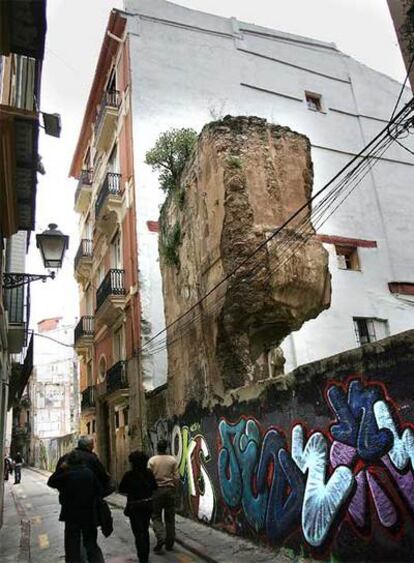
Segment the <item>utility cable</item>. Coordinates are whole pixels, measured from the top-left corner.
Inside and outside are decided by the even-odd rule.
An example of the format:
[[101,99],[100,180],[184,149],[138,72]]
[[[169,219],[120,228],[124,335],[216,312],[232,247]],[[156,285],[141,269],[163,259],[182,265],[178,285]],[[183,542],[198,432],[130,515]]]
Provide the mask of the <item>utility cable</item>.
[[[310,216],[306,217],[304,223],[304,227],[301,232],[295,231],[290,239],[294,241],[287,250],[291,250],[290,253],[283,257],[283,261],[279,262],[276,267],[268,271],[266,277],[261,279],[259,283],[264,284],[272,274],[286,264],[300,247],[304,246],[308,240],[316,235],[315,230],[326,222],[329,218],[343,202],[358,186],[362,181],[370,169],[370,165],[363,175],[359,180],[357,184],[354,185],[326,218],[322,217],[323,221],[313,225],[314,221],[312,214],[312,223]],[[169,334],[169,338],[156,343],[156,347],[146,352],[146,355],[152,355],[162,351],[167,345],[169,346],[180,340],[183,336],[189,332],[186,328],[180,326],[175,330],[179,332],[179,336],[174,338],[174,332]],[[214,309],[199,312],[197,316],[205,316],[214,314],[217,309],[222,306],[221,302],[225,295],[217,299]],[[388,147],[391,140],[381,149],[381,155]],[[186,324],[191,324],[198,319],[191,318]],[[243,276],[243,283],[249,281]],[[259,263],[261,268],[266,267]],[[233,291],[236,288],[232,286]]]
[[[346,179],[352,176],[361,164],[365,163],[367,158],[381,158],[377,155],[364,155],[367,149],[375,144],[376,140],[381,140],[381,136],[388,132],[388,128],[396,123],[399,118],[403,117],[405,113],[412,111],[412,99],[399,113],[395,118],[392,123],[385,128],[357,155],[320,190],[302,206],[280,227],[240,263],[225,277],[191,307],[171,323],[163,330],[158,333],[144,344],[139,352],[145,353],[149,345],[154,346],[153,350],[149,351],[150,354],[158,348],[160,342],[154,342],[159,336],[169,330],[180,321],[183,317],[187,316],[192,312],[220,286],[245,264],[249,261],[252,256],[267,245],[270,240],[281,233],[283,229],[295,218],[302,212],[307,209],[309,211],[311,202],[317,198],[322,193],[348,168],[360,158],[363,159],[358,163],[356,168],[351,170],[345,178]],[[325,202],[332,198],[333,194],[329,193]],[[305,223],[310,221],[309,217],[304,218]],[[193,317],[190,322],[194,321]],[[387,145],[384,150],[389,147]],[[312,217],[315,217],[313,212]]]
[[[185,316],[187,316],[221,285],[228,279],[247,262],[251,259],[250,258],[266,245],[273,238],[280,233],[285,226],[307,208],[309,209],[311,201],[315,199],[336,179],[352,164],[359,158],[363,158],[362,163],[369,155],[363,154],[367,149],[374,144],[377,139],[380,139],[383,134],[387,132],[387,126],[357,155],[329,182],[299,209],[280,227],[248,256],[240,263],[224,278],[205,295],[179,317],[167,326],[164,330],[159,332],[142,346],[140,352],[144,352],[147,347],[157,338],[177,323]],[[408,111],[412,111],[412,100],[401,111],[394,120],[395,122]],[[352,175],[356,170],[352,170],[348,175]],[[377,157],[372,154],[373,159]],[[158,346],[158,342],[154,345]]]

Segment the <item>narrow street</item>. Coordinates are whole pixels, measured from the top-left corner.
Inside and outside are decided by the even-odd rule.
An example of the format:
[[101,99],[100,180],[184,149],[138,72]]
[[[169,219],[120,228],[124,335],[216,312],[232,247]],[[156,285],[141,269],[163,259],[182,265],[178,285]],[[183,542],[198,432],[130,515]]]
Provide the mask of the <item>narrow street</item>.
[[[46,485],[47,477],[27,468],[22,470],[22,480],[20,485],[13,485],[13,478],[5,483],[5,499],[4,524],[0,532],[1,562],[38,563],[53,563],[64,560],[63,535],[63,523],[58,521],[60,509],[57,492]],[[114,533],[107,539],[99,532],[98,537],[98,542],[103,551],[106,563],[120,563],[138,561],[128,519],[124,516],[121,509],[112,507],[112,512],[114,520]],[[200,561],[200,558],[185,550],[181,546],[176,545],[173,552],[165,552],[160,555],[151,553],[150,558],[152,562],[190,563],[196,561]],[[151,550],[155,543],[155,539],[151,531]]]

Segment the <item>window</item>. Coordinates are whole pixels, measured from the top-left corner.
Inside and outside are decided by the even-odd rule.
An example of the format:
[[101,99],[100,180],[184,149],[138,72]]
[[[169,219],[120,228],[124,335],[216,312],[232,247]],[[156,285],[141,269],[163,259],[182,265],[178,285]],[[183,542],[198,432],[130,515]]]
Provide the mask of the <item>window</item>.
[[113,67],[109,76],[106,88],[107,91],[112,91],[116,90],[116,85],[117,87],[116,80],[116,71],[115,67]]
[[387,320],[372,318],[356,317],[358,318],[353,318],[355,334],[358,345],[363,345],[367,343],[374,342],[386,337],[389,336],[389,329]]
[[92,421],[92,433],[95,434],[96,432],[96,421],[94,418]]
[[119,166],[118,155],[117,144],[115,144],[112,150],[108,159],[107,170],[108,172],[117,173],[119,172]]
[[119,411],[115,411],[115,427],[117,430],[120,426],[120,422]]
[[84,163],[84,167],[86,170],[90,170],[92,167],[91,150],[89,146],[85,154]]
[[335,245],[335,249],[336,251],[338,268],[348,270],[352,270],[356,271],[360,270],[360,266],[357,247]]
[[312,111],[316,111],[321,112],[322,110],[321,96],[318,94],[307,92],[305,92],[305,97],[308,109]]
[[123,410],[124,426],[128,426],[128,418],[129,410],[130,409],[126,408],[124,409]]
[[113,239],[111,245],[111,256],[112,268],[117,269],[121,269],[122,267],[122,253],[120,233],[118,232]]
[[122,360],[124,356],[123,351],[123,331],[122,326],[120,327],[114,331],[113,338],[113,345],[114,363],[116,363]]
[[91,431],[90,433],[91,427],[91,423],[89,422],[86,424],[87,428],[87,435],[90,435]]

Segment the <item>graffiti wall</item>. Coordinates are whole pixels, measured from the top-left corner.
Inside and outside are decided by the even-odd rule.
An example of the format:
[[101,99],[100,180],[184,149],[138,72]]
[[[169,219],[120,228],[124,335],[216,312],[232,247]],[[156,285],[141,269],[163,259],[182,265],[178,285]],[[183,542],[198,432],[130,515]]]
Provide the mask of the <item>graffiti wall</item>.
[[[334,558],[351,561],[412,561],[414,552],[414,385],[405,367],[397,376],[391,368],[381,376],[363,373],[333,377],[320,374],[289,389],[278,391],[270,386],[256,399],[234,403],[229,407],[216,406],[212,411],[204,411],[191,404],[183,420],[161,419],[151,426],[149,440],[154,448],[159,438],[169,438],[172,452],[178,461],[181,480],[181,510],[195,518],[233,533],[276,546],[286,546],[319,559]],[[383,363],[379,356],[378,367]]]

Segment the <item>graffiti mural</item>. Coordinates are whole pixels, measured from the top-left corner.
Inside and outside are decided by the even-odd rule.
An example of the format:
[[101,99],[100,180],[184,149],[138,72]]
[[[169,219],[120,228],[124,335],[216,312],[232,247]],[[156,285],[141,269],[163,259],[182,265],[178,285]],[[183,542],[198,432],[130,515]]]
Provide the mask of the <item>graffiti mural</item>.
[[[172,453],[178,461],[188,511],[199,519],[230,529],[235,533],[257,537],[273,545],[289,544],[293,536],[312,553],[327,554],[343,531],[348,537],[356,537],[370,547],[375,529],[375,537],[381,544],[382,538],[391,538],[400,546],[402,537],[414,529],[414,427],[409,423],[405,423],[383,384],[376,382],[365,382],[358,376],[342,382],[328,382],[323,395],[326,402],[326,421],[321,428],[313,428],[301,421],[295,421],[287,429],[268,422],[278,418],[277,413],[267,417],[266,426],[254,417],[244,413],[233,419],[221,414],[192,425],[174,423],[170,425],[169,434]],[[414,545],[412,536],[405,544],[408,553]]]
[[[177,425],[175,425],[172,432],[172,454],[176,457],[179,467],[180,476],[183,482],[184,487],[187,488],[186,495],[191,513],[199,519],[208,523],[212,521],[214,514],[215,503],[213,486],[206,465],[210,459],[210,454],[206,441],[202,435],[198,433],[192,433],[187,426],[181,428]],[[191,428],[197,432],[197,425]]]

